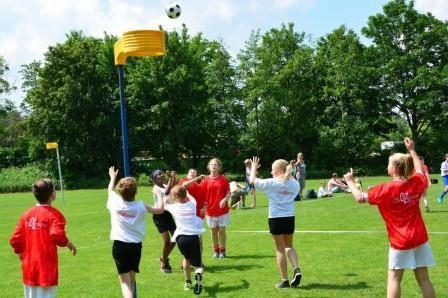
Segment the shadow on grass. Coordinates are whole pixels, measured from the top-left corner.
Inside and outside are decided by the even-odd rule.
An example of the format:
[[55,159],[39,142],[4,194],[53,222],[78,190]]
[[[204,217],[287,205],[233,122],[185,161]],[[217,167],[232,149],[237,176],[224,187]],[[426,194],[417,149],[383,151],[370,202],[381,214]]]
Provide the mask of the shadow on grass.
[[299,286],[299,289],[304,290],[322,289],[327,290],[352,290],[361,289],[372,288],[369,286],[364,282],[357,282],[359,283],[349,284],[333,284],[317,283],[313,283],[301,286]]
[[214,285],[208,286],[208,285],[204,287],[205,292],[206,292],[209,297],[217,297],[217,294],[221,292],[221,293],[225,293],[233,291],[237,291],[250,288],[249,287],[249,282],[246,280],[241,280],[241,282],[239,283],[235,283],[234,285],[230,286],[222,286],[222,282],[215,283]]
[[227,271],[231,270],[242,271],[259,268],[262,268],[262,266],[256,265],[247,264],[245,265],[234,265],[218,264],[220,265],[215,265],[213,266],[207,265],[205,269],[207,273],[208,272],[213,273],[223,271]]
[[427,213],[444,213],[448,212],[448,210],[439,210],[437,211],[431,211]]
[[275,258],[275,255],[258,255],[254,254],[256,255],[234,255],[226,256],[226,258],[231,259],[258,259],[271,258]]

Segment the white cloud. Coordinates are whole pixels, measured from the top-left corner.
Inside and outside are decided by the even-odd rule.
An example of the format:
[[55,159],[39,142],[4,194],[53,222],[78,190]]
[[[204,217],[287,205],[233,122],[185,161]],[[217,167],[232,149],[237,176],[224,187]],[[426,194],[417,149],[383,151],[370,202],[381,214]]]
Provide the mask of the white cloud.
[[312,8],[315,4],[315,0],[275,0],[275,4],[278,8],[283,9],[287,9],[287,8],[299,6],[299,7],[304,9],[308,9]]
[[416,0],[415,2],[415,6],[419,11],[432,13],[434,16],[442,20],[448,20],[448,0]]

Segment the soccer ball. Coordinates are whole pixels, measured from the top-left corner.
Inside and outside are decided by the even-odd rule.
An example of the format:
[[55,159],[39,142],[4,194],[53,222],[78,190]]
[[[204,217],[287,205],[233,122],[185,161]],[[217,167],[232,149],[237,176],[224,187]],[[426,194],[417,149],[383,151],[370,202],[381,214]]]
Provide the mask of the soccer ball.
[[172,3],[166,7],[166,13],[169,18],[174,19],[178,18],[179,17],[181,13],[181,9],[179,5],[175,3]]

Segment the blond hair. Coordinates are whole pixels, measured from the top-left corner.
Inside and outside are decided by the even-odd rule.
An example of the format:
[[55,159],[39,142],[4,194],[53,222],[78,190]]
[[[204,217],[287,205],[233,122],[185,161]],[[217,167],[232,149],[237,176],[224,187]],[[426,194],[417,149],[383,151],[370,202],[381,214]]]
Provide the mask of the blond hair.
[[217,158],[213,158],[208,162],[207,167],[208,171],[210,171],[210,164],[214,161],[218,164],[219,168],[218,172],[221,174],[222,166],[222,162]]
[[303,153],[301,152],[300,151],[297,155],[297,161],[303,161],[304,159]]
[[286,160],[282,159],[278,159],[273,162],[272,167],[279,170],[279,171],[283,173],[283,175],[279,178],[283,181],[285,181],[291,178],[292,176],[292,167]]
[[137,183],[135,178],[133,177],[126,177],[122,179],[121,178],[116,187],[116,189],[124,201],[134,201],[136,192],[137,192]]
[[396,172],[396,174],[402,177],[407,178],[411,176],[413,174],[414,166],[413,160],[410,154],[396,153],[390,156],[390,161]]
[[184,186],[176,185],[172,188],[171,192],[173,197],[181,199],[185,199],[187,196],[187,191],[185,187]]

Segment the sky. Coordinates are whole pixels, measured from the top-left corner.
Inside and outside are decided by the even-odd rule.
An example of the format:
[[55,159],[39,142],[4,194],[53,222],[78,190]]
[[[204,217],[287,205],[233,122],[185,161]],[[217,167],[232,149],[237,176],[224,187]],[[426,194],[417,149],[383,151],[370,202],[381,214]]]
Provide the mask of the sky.
[[[20,90],[21,83],[19,71],[21,66],[36,60],[42,60],[49,46],[64,42],[66,34],[73,30],[82,30],[87,36],[103,37],[105,32],[119,36],[128,30],[147,29],[157,29],[160,24],[168,31],[179,29],[184,22],[192,35],[201,31],[207,39],[220,39],[234,57],[242,49],[252,30],[260,29],[262,33],[272,28],[277,28],[283,23],[293,22],[297,31],[304,31],[315,39],[329,33],[341,25],[354,30],[360,35],[361,28],[366,25],[369,16],[382,12],[382,7],[388,0],[180,0],[176,1],[182,8],[182,15],[176,20],[169,19],[165,13],[165,7],[174,2],[169,0],[0,0],[0,54],[6,61],[10,69],[7,75],[7,80],[19,89],[9,96],[17,106],[23,100],[23,94]],[[415,0],[415,7],[423,13],[430,12],[439,19],[448,20],[448,0]],[[369,42],[362,38],[363,42]]]

